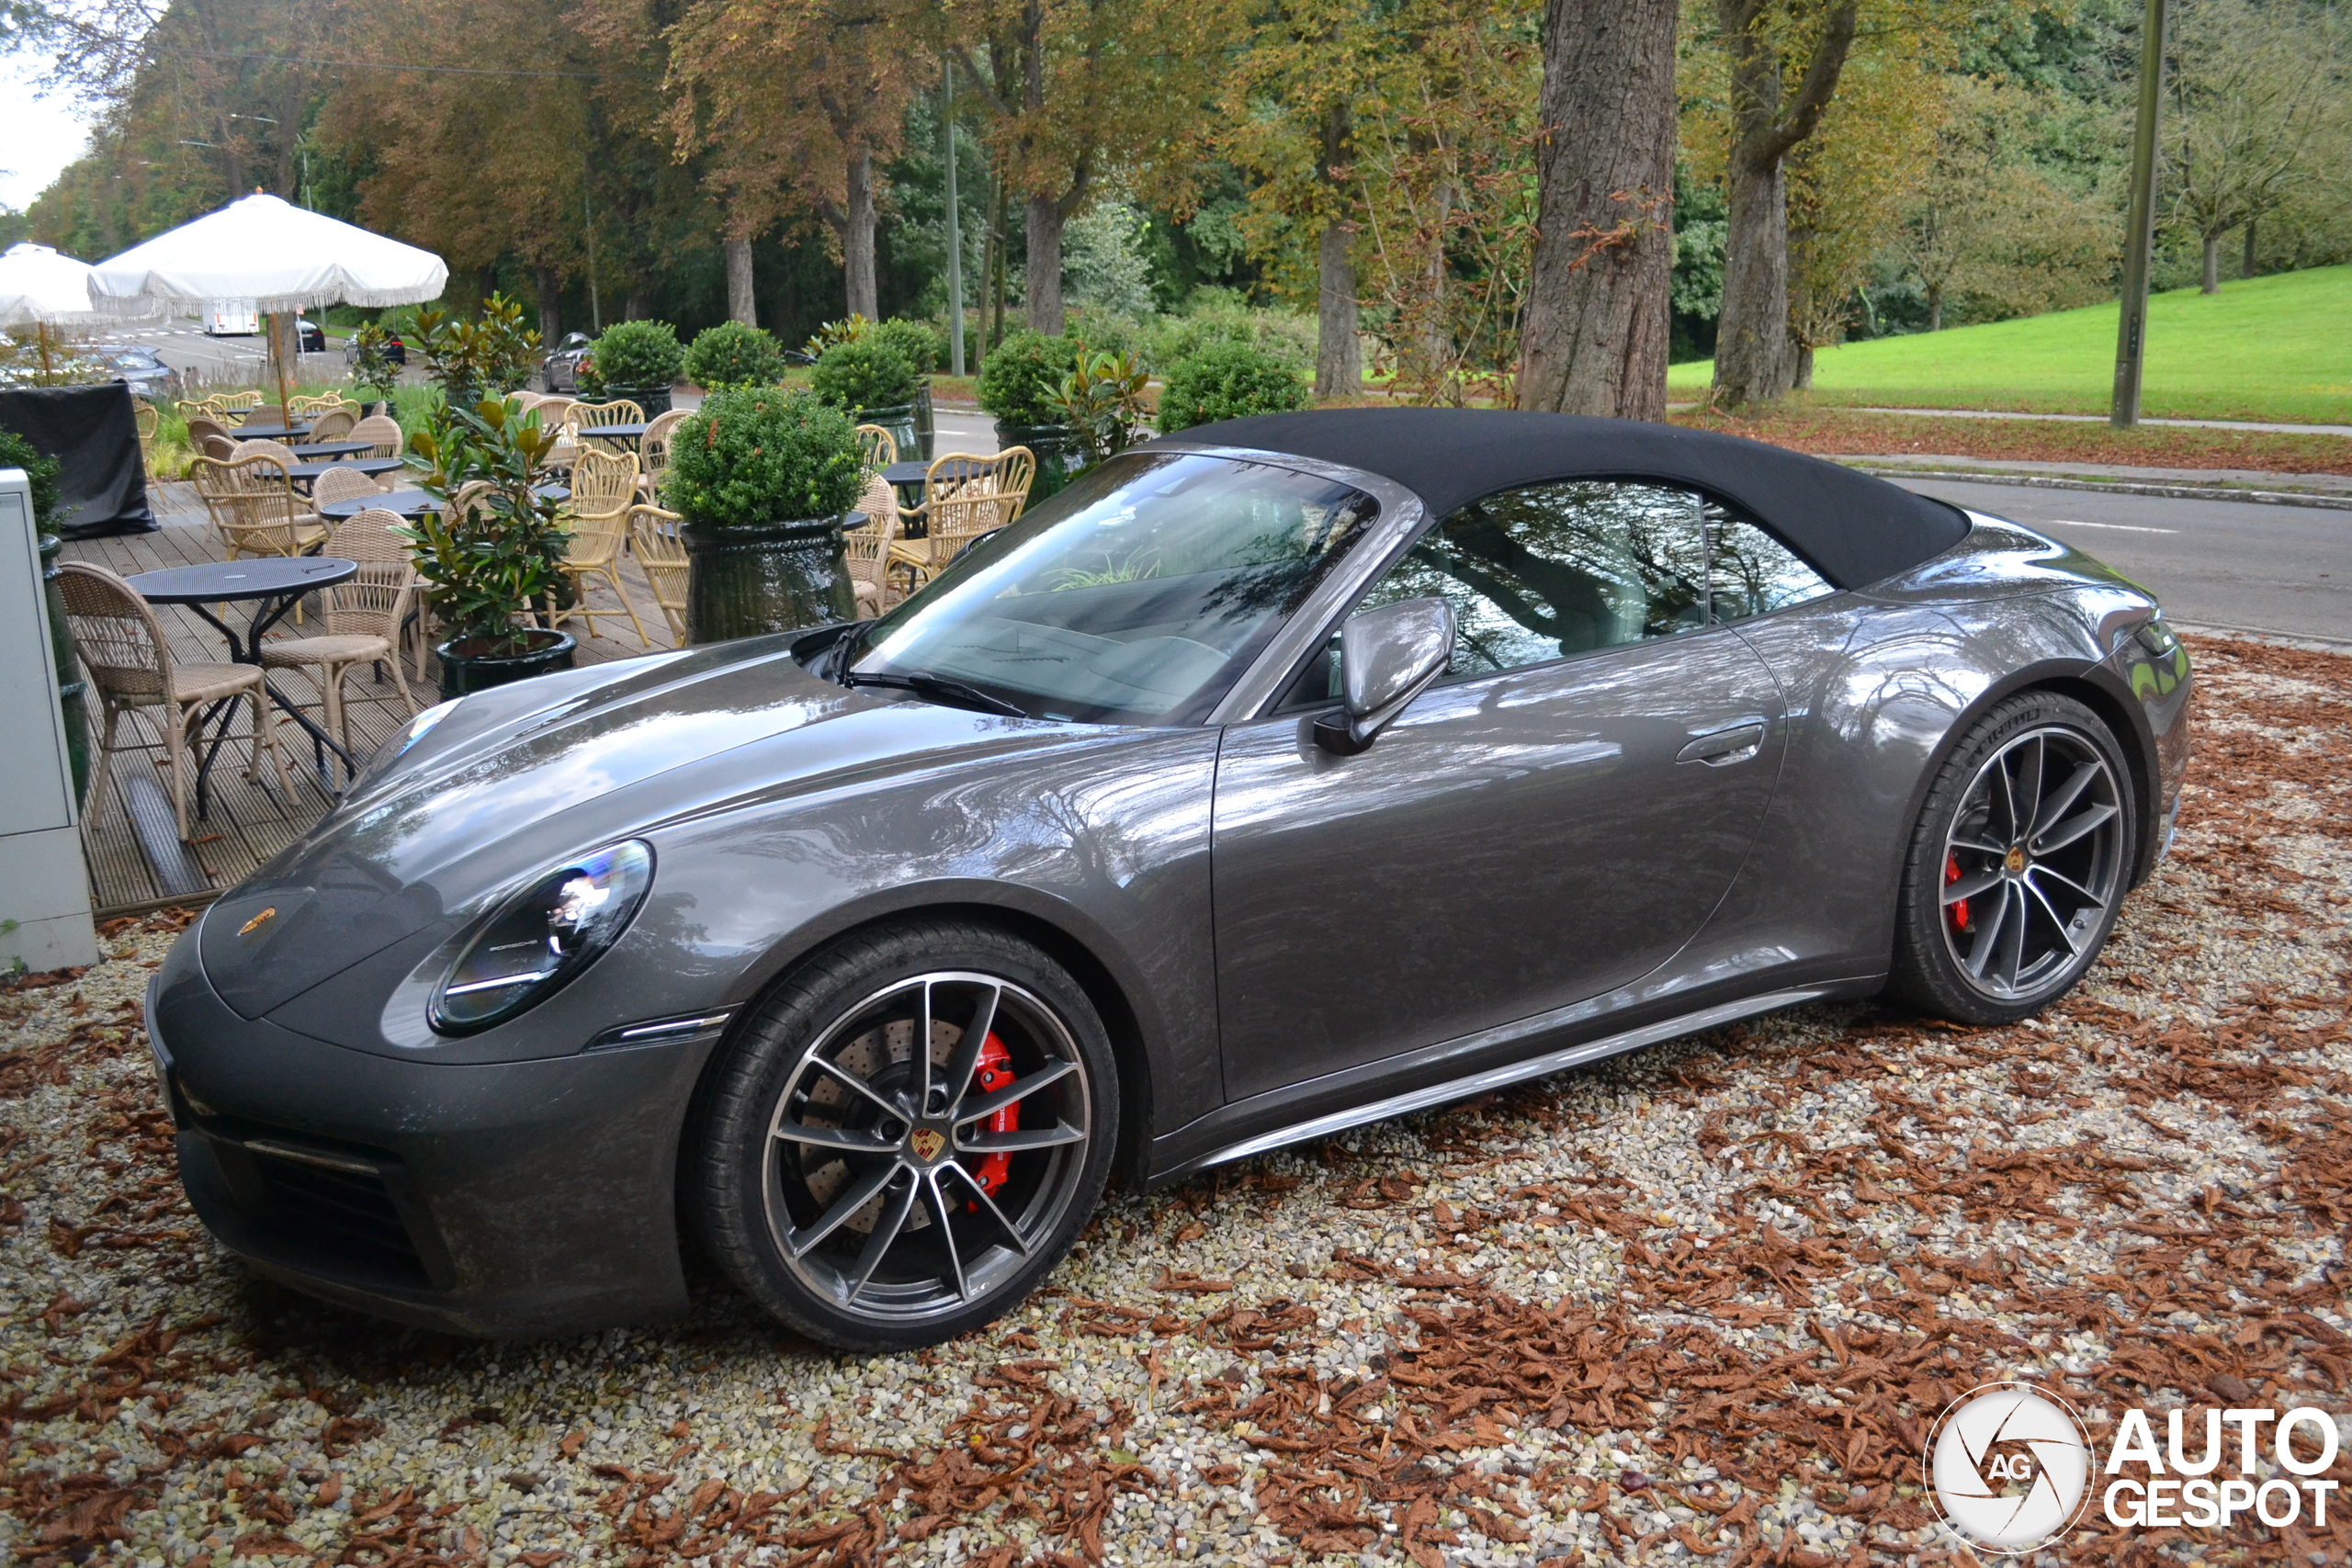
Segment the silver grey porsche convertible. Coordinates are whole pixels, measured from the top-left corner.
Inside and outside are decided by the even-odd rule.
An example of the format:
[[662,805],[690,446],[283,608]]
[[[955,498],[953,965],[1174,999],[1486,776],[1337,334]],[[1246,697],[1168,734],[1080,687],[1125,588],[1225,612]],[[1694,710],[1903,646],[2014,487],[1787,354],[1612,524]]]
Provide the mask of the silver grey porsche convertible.
[[822,1343],[869,1351],[942,1341],[1002,1314],[1052,1271],[1114,1177],[1140,1187],[1798,1003],[1875,995],[1960,1021],[2016,1020],[2074,987],[2167,844],[2188,755],[2188,660],[2147,592],[2052,539],[1805,456],[1689,428],[1528,414],[1387,409],[1265,416],[1191,430],[1114,457],[977,546],[880,620],[709,646],[526,681],[420,713],[315,829],[203,913],[157,976],[149,1012],[189,1197],[218,1238],[264,1273],[350,1307],[469,1334],[541,1336],[678,1312],[691,1245],[782,1323]]

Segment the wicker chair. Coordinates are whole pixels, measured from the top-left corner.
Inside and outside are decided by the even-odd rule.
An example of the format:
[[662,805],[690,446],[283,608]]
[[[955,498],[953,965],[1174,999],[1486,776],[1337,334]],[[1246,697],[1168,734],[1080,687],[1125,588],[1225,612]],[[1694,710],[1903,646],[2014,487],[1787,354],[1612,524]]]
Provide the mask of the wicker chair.
[[630,400],[617,400],[601,404],[573,401],[562,414],[562,422],[569,430],[605,425],[645,423],[645,417],[639,405]]
[[218,436],[233,441],[230,436],[227,425],[210,411],[188,416],[186,422],[191,446],[202,449],[206,436]]
[[347,439],[371,441],[375,445],[368,456],[381,458],[400,458],[403,454],[406,436],[396,421],[387,415],[369,415],[357,422],[348,434]]
[[863,448],[865,468],[879,470],[899,461],[896,439],[887,428],[872,424],[859,424],[855,431]]
[[684,648],[688,642],[686,610],[690,570],[689,558],[679,534],[680,515],[654,506],[638,505],[629,510],[629,530],[633,552],[668,623],[676,645]]
[[314,397],[295,396],[289,399],[287,406],[293,418],[298,421],[336,411],[348,411],[356,421],[358,414],[358,406],[339,393],[331,392]]
[[275,458],[289,468],[300,460],[286,444],[274,438],[253,438],[235,441],[232,461],[255,456],[267,456]]
[[390,665],[394,683],[409,714],[416,711],[398,651],[403,627],[412,611],[416,573],[404,541],[389,531],[402,522],[395,513],[369,508],[336,534],[336,547],[359,566],[356,576],[323,592],[325,633],[317,637],[265,640],[260,657],[266,669],[299,669],[321,689],[328,728],[354,750],[342,683],[362,664]]
[[341,525],[334,534],[334,547],[340,557],[363,563],[390,563],[409,569],[413,592],[394,641],[396,679],[407,699],[405,675],[399,661],[400,650],[405,650],[421,680],[425,671],[430,644],[422,585],[414,574],[414,546],[405,535],[409,520],[386,509],[369,508]]
[[345,440],[357,423],[358,417],[355,409],[346,404],[320,411],[311,421],[308,440],[313,443]]
[[672,410],[658,415],[650,422],[639,444],[641,471],[639,481],[639,491],[648,502],[658,503],[660,485],[665,476],[671,434],[688,415],[688,411]]
[[207,433],[200,437],[197,444],[200,450],[196,454],[224,462],[232,460],[237,444],[229,436],[217,433]]
[[217,422],[217,405],[209,398],[198,400],[177,400],[175,404],[175,410],[185,423],[192,423],[199,419],[209,419]]
[[311,492],[313,501],[318,506],[355,500],[371,500],[382,493],[374,479],[356,468],[332,468],[313,481]]
[[540,415],[543,428],[556,429],[564,423],[569,411],[578,402],[577,399],[565,394],[548,393],[538,395],[538,401],[534,405]]
[[[288,414],[283,405],[261,403],[243,411],[241,423],[281,426],[298,423]],[[238,412],[232,408],[231,413]]]
[[588,608],[588,579],[600,578],[610,584],[644,647],[651,646],[621,580],[616,559],[628,534],[628,513],[637,493],[638,466],[634,453],[614,455],[589,448],[579,456],[572,473],[571,497],[565,508],[572,538],[562,569],[573,584],[573,604],[553,614],[548,624],[560,629],[564,622],[576,617],[586,622],[591,637],[595,635],[595,615],[614,614]]
[[160,427],[160,412],[153,404],[142,400],[134,400],[134,421],[141,453],[142,468],[151,480],[155,477],[155,442]]
[[886,485],[883,510],[867,510],[870,502],[860,502],[868,521],[863,525],[844,530],[845,557],[860,619],[877,615],[896,604],[899,596],[890,587],[888,578],[892,545],[899,541],[899,512]]
[[238,423],[252,418],[263,406],[264,394],[258,391],[217,394],[205,400],[211,405],[213,417],[225,418],[231,423]]
[[311,552],[325,543],[329,531],[300,502],[288,478],[285,464],[271,456],[258,455],[223,462],[204,456],[191,459],[191,478],[207,508],[213,529],[231,558],[279,556],[291,557]]
[[1035,457],[1028,448],[1015,446],[989,457],[953,453],[935,459],[927,469],[923,503],[911,511],[901,509],[901,516],[924,518],[926,537],[899,540],[892,547],[890,559],[908,568],[917,582],[928,581],[974,538],[1012,523],[1021,514],[1035,471]]
[[[182,662],[175,659],[151,606],[117,574],[81,561],[66,561],[58,568],[59,584],[75,649],[103,705],[104,720],[96,765],[89,779],[88,800],[102,802],[113,756],[119,750],[151,750],[118,745],[118,729],[125,715],[138,709],[164,710],[155,721],[169,764],[178,831],[183,841],[189,838],[187,760],[191,736],[214,705],[229,699],[248,699],[254,710],[249,778],[258,778],[266,753],[283,795],[291,796],[276,739],[273,710],[264,688],[262,667],[242,663]],[[85,828],[96,812],[85,811]]]

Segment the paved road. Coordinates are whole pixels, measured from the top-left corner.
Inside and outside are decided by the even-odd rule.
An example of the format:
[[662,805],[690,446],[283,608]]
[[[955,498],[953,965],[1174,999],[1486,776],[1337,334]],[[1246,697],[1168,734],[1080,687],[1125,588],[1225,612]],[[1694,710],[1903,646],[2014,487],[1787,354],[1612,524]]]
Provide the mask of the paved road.
[[[235,378],[261,386],[267,378],[267,340],[266,335],[214,338],[205,333],[193,320],[178,320],[159,326],[120,329],[110,340],[152,348],[164,363],[210,386]],[[294,375],[301,380],[340,380],[346,372],[338,348],[325,354],[303,355]]]
[[2157,592],[2178,624],[2352,642],[2352,512],[2247,502],[2172,499],[1916,479],[1901,481],[1915,491],[2024,524],[2092,554]]

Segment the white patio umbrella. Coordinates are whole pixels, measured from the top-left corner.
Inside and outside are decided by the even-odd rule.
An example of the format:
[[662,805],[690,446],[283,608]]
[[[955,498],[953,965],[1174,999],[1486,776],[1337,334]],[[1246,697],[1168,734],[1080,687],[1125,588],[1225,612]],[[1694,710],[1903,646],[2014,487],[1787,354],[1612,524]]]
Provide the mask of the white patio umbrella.
[[[253,300],[255,310],[274,316],[336,303],[380,308],[437,299],[447,284],[447,267],[438,255],[289,204],[277,197],[256,193],[129,250],[93,267],[88,287],[91,299],[99,310],[135,310],[144,300],[198,309],[212,299]],[[287,400],[287,374],[276,322],[269,336],[282,407]]]
[[[30,324],[36,328],[44,380],[51,374],[51,328],[78,326],[127,319],[121,312],[100,312],[94,305],[87,287],[91,265],[43,245],[20,242],[0,255],[0,328],[13,329]],[[131,311],[133,319],[159,316],[165,307],[159,301],[149,302]]]

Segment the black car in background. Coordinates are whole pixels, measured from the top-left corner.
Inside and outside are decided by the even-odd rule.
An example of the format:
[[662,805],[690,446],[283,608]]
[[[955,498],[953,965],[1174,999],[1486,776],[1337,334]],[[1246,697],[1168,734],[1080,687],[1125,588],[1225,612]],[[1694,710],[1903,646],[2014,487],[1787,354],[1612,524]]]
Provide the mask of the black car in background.
[[325,353],[327,348],[325,334],[321,327],[308,319],[298,316],[296,325],[298,343],[297,352],[300,354]]
[[[407,364],[404,341],[396,333],[388,333],[385,344],[385,351],[392,365],[403,367]],[[358,346],[356,335],[345,338],[342,355],[347,367],[356,367],[358,356]]]
[[548,393],[576,394],[578,390],[578,369],[580,363],[589,355],[592,342],[587,334],[575,332],[565,335],[555,350],[543,358],[541,368],[542,389]]

